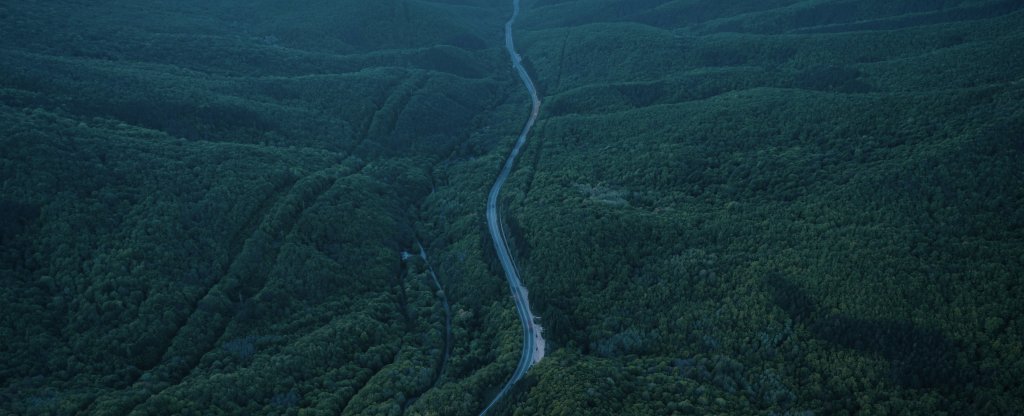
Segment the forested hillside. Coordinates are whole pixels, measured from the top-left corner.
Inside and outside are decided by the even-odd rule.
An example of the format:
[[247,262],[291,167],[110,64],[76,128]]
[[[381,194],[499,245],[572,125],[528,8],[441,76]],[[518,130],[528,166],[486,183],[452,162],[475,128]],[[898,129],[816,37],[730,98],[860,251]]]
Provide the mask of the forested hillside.
[[[300,4],[277,1],[106,1],[27,2],[0,6],[0,177],[2,181],[2,307],[0,335],[0,414],[296,414],[375,414],[475,413],[513,366],[517,353],[511,302],[502,295],[503,280],[485,268],[465,293],[475,293],[469,305],[455,291],[450,297],[455,312],[452,346],[446,344],[444,304],[422,261],[402,261],[402,251],[417,251],[419,206],[435,186],[435,166],[480,158],[485,182],[517,125],[516,114],[524,104],[499,45],[505,8],[488,2],[338,1]],[[465,203],[482,208],[483,198]]]
[[[503,49],[503,29],[512,1],[54,0],[0,4],[0,413],[24,415],[270,414],[477,415],[495,395],[520,358],[520,326],[483,217],[487,193],[529,112],[529,100]],[[826,0],[523,0],[515,42],[542,95],[542,112],[502,196],[506,232],[548,343],[546,356],[491,413],[512,415],[829,414],[1012,414],[1024,407],[1024,286],[1024,5],[1010,0],[870,1]]]
[[1021,304],[1024,263],[1024,78],[1024,15],[1018,1],[891,2],[807,1],[535,1],[527,3],[519,43],[546,101],[537,130],[510,187],[508,204],[526,281],[554,351],[520,387],[516,414],[1007,414],[1024,407]]

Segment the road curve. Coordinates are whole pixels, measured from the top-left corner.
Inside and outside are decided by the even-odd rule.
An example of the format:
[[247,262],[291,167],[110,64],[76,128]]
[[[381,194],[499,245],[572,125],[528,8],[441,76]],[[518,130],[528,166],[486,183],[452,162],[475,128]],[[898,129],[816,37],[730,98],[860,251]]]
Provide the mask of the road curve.
[[520,0],[513,0],[513,13],[505,26],[505,44],[515,69],[529,93],[531,101],[531,110],[530,115],[488,196],[486,213],[489,232],[509,285],[523,330],[523,344],[522,355],[514,372],[499,392],[482,412],[481,416],[485,414],[508,393],[512,386],[522,378],[530,367],[543,357],[544,347],[541,327],[537,325],[529,306],[528,291],[522,284],[518,270],[512,258],[501,224],[498,206],[499,195],[512,170],[514,163],[524,144],[530,131],[537,119],[541,103],[534,83],[521,63],[522,58],[515,50],[512,32],[513,25],[519,14],[520,8]]

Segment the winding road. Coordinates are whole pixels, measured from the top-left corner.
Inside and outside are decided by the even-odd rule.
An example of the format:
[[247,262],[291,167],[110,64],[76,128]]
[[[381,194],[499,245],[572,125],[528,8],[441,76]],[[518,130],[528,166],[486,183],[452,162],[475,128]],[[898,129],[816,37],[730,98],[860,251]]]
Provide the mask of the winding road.
[[512,32],[513,25],[519,14],[520,8],[520,0],[513,0],[513,13],[505,26],[505,44],[515,69],[529,93],[532,105],[530,115],[491,190],[488,197],[486,213],[489,232],[492,238],[496,251],[509,284],[523,330],[523,345],[522,354],[515,371],[496,396],[480,414],[485,414],[508,393],[512,386],[522,378],[530,367],[542,359],[544,352],[544,341],[542,337],[542,328],[537,324],[529,306],[528,291],[521,281],[518,270],[512,258],[502,226],[498,205],[499,195],[511,172],[517,157],[526,141],[528,135],[538,116],[541,103],[535,85],[521,62],[522,58],[515,50]]

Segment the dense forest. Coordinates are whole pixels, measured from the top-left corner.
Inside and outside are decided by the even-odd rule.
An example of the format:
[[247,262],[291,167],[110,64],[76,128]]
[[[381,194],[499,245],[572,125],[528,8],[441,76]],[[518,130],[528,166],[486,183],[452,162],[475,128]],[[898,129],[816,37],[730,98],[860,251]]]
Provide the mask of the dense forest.
[[[0,4],[0,413],[24,415],[271,414],[478,415],[517,365],[521,343],[519,322],[484,221],[485,197],[529,112],[529,98],[509,63],[502,32],[512,1],[458,0],[315,1],[61,0]],[[813,0],[524,0],[515,31],[517,46],[543,97],[540,118],[503,193],[502,209],[514,254],[547,340],[547,355],[490,414],[520,415],[821,414],[1012,414],[1024,408],[1024,286],[1024,4],[1006,0],[881,1]]]
[[2,196],[2,309],[0,331],[0,414],[275,414],[300,412],[314,414],[472,413],[488,398],[518,357],[511,304],[500,293],[502,281],[484,267],[478,284],[494,293],[483,303],[453,302],[453,346],[447,347],[444,308],[423,262],[403,261],[402,252],[416,250],[422,202],[435,186],[434,169],[446,163],[479,160],[481,181],[486,181],[524,103],[499,44],[505,9],[481,2],[458,4],[337,1],[299,7],[286,2],[112,1],[91,2],[29,2],[1,7],[0,120]]

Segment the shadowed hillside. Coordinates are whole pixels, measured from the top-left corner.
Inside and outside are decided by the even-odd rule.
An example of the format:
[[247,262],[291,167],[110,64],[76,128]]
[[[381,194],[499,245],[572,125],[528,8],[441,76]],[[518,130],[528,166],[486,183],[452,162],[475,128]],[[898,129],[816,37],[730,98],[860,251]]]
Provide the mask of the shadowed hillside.
[[[435,186],[434,167],[498,153],[515,128],[506,126],[523,103],[500,46],[504,9],[488,2],[350,1],[314,2],[154,1],[30,2],[0,6],[0,127],[2,198],[0,273],[4,281],[0,355],[0,412],[16,414],[293,414],[300,409],[318,414],[424,412],[472,414],[514,365],[516,341],[506,328],[516,323],[497,273],[472,281],[473,303],[453,291],[456,336],[447,353],[444,306],[423,266],[403,262],[401,252],[416,247],[418,207]],[[446,353],[453,365],[441,367]]]
[[510,183],[508,201],[526,280],[554,351],[520,388],[516,408],[539,414],[1002,414],[1021,408],[1020,307],[1024,186],[1022,143],[1024,50],[1020,2],[684,1],[535,1],[526,6],[520,46],[545,100],[537,131]]
[[[475,415],[489,403],[518,364],[521,328],[485,223],[486,196],[529,112],[529,100],[503,49],[503,27],[512,3],[479,0],[285,1],[60,0],[0,4],[0,408],[0,413],[32,415],[257,414]],[[1018,1],[687,0],[523,0],[515,42],[542,95],[542,111],[501,197],[504,230],[547,341],[547,354],[491,412],[506,415],[835,414],[1010,414],[1022,408],[1024,225],[1024,10]],[[407,257],[423,244],[429,261]]]

